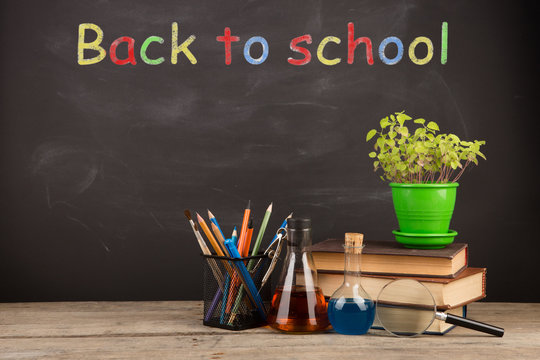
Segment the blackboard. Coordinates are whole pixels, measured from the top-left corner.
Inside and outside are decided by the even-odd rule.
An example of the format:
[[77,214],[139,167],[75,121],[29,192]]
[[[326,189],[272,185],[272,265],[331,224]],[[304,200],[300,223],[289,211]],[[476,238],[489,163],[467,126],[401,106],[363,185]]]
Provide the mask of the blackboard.
[[[314,243],[350,231],[364,232],[367,241],[390,240],[397,225],[393,212],[390,188],[373,173],[364,134],[390,112],[402,111],[437,122],[444,132],[452,132],[465,139],[487,140],[485,151],[488,158],[462,176],[452,227],[460,233],[456,241],[469,242],[471,266],[488,267],[487,301],[540,301],[540,291],[533,285],[539,248],[535,225],[538,221],[537,146],[533,125],[537,122],[533,108],[538,98],[538,52],[535,13],[525,2],[472,1],[171,1],[64,1],[2,1],[1,118],[2,128],[0,262],[1,301],[201,299],[202,295],[200,251],[182,212],[187,208],[204,214],[210,208],[227,232],[240,223],[244,206],[251,199],[256,227],[271,200],[275,205],[268,232],[274,231],[290,211],[313,218]],[[79,24],[94,23],[101,28],[107,56],[98,64],[79,65],[77,55]],[[134,38],[137,64],[117,65],[109,58],[109,45],[122,35]],[[417,65],[408,57],[408,45],[420,35],[432,40],[435,54],[429,64]],[[364,44],[358,46],[353,64],[347,62],[347,23],[355,24],[355,37],[368,36],[373,44],[373,65],[368,64]],[[404,43],[404,58],[394,66],[383,63],[378,54],[380,42],[394,35]],[[189,48],[198,61],[194,64],[181,52],[176,65],[170,62],[172,23],[178,23],[178,42],[196,35]],[[245,42],[258,35],[267,41],[268,57],[259,65],[250,64],[243,55]],[[286,59],[302,59],[302,54],[290,50],[291,39],[310,33],[313,44],[300,43],[313,54],[310,63],[298,67]],[[138,54],[142,42],[151,35],[165,38],[164,44],[152,43],[146,52],[150,59],[165,58],[160,65],[147,65]],[[329,43],[323,52],[327,59],[342,58],[336,66],[323,65],[316,56],[317,45],[327,36],[339,37],[342,43]],[[215,40],[228,27],[241,41],[231,43],[231,64],[225,64],[224,44]],[[447,63],[441,61],[442,25],[448,23]],[[257,42],[250,49],[252,59],[260,58],[264,48]],[[397,57],[396,45],[386,47],[385,57]],[[126,44],[118,47],[117,58],[127,58]],[[425,58],[427,46],[417,47],[416,57]]]

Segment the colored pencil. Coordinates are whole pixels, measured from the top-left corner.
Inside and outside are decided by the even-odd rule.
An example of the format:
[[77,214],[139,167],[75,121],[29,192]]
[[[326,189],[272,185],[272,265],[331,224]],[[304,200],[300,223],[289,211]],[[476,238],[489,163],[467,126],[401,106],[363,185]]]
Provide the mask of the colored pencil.
[[225,238],[224,234],[220,227],[218,222],[214,215],[213,215],[209,209],[207,209],[208,214],[210,221],[216,225],[219,230],[219,231],[221,234],[222,238]]
[[253,233],[253,219],[250,219],[248,227],[246,234],[246,240],[244,246],[244,250],[241,255],[244,257],[246,257],[249,255],[249,251],[252,237]]
[[230,257],[230,255],[224,244],[225,240],[221,232],[218,227],[215,223],[211,223],[212,229],[219,243],[224,251],[225,255]]
[[197,213],[197,217],[199,224],[203,230],[210,242],[215,251],[218,256],[227,256],[223,251],[221,247],[208,227],[208,226],[202,217]]
[[236,225],[233,230],[233,232],[231,238],[232,239],[235,246],[237,246],[238,243],[238,239]]
[[[268,223],[270,217],[272,212],[272,208],[273,204],[271,203],[268,207],[263,218],[258,234],[251,253],[251,256],[257,255]],[[253,260],[249,262],[251,266],[249,266],[248,264],[248,270],[251,270],[251,267],[253,263]]]
[[248,201],[248,204],[244,212],[241,229],[239,237],[238,248],[239,253],[241,254],[245,251],[244,250],[246,239],[247,229],[251,211],[250,207],[252,202]]
[[[223,293],[223,290],[220,288],[218,288],[207,312],[204,319],[206,321],[210,321],[214,312],[215,312],[216,308]],[[228,281],[228,277],[227,275],[227,279]]]

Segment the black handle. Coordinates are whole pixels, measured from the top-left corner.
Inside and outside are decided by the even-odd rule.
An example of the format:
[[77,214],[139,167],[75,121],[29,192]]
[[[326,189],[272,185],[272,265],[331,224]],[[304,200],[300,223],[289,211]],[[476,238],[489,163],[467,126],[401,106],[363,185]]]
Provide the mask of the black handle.
[[446,314],[447,316],[445,322],[459,326],[479,331],[501,337],[504,335],[504,329],[502,328],[487,324],[477,321],[468,319],[451,314]]

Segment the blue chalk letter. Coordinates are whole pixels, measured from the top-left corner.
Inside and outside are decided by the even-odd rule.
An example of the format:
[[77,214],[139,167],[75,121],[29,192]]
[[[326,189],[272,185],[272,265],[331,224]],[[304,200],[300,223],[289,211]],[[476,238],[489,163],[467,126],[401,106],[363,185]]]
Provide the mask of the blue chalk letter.
[[[379,47],[379,56],[382,62],[388,65],[394,65],[396,64],[402,59],[404,50],[403,45],[400,39],[396,37],[389,37],[384,39],[381,43]],[[392,59],[388,59],[385,54],[385,50],[386,46],[390,43],[395,43],[397,46],[398,53],[397,53],[396,57]]]
[[[244,49],[244,57],[250,64],[257,65],[261,64],[267,59],[269,51],[268,43],[264,38],[259,36],[255,36],[250,38],[245,44]],[[262,54],[259,58],[255,59],[256,58],[251,57],[250,52],[251,45],[256,42],[262,44]]]

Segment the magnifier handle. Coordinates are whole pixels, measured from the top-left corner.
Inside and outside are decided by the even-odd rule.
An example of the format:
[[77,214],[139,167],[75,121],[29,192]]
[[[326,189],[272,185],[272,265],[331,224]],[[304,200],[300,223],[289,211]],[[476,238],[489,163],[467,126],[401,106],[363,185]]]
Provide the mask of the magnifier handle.
[[445,322],[448,323],[467,328],[479,331],[501,337],[504,335],[504,329],[502,328],[487,324],[477,321],[461,317],[451,314],[445,314],[446,316]]

